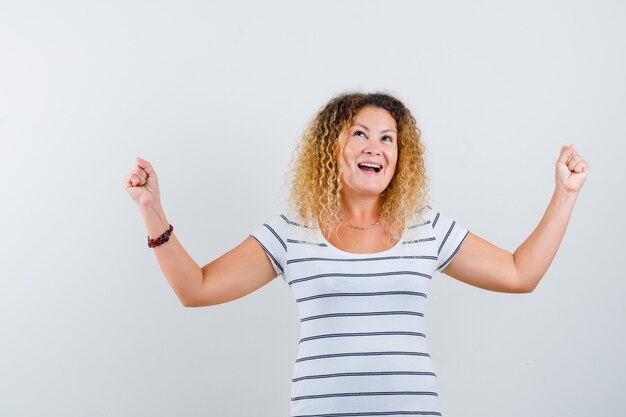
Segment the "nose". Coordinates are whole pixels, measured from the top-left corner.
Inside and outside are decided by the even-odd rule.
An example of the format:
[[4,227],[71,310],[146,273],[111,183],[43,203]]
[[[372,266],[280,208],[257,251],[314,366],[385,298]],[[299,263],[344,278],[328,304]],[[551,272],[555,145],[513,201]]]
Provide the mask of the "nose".
[[381,155],[381,150],[379,145],[366,144],[368,145],[364,147],[363,152],[367,154],[376,155]]

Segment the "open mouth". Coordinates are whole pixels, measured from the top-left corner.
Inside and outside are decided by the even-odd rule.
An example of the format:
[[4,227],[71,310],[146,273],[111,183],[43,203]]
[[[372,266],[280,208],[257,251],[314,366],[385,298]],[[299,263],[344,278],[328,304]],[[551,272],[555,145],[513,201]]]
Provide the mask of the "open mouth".
[[359,163],[357,165],[361,171],[366,172],[373,173],[377,173],[382,169],[382,165],[373,163]]

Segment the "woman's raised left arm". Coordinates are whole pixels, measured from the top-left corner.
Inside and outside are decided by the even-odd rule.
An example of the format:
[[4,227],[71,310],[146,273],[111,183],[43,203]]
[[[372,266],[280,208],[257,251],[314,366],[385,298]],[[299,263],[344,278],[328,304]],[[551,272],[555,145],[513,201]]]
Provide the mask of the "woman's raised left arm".
[[555,169],[556,186],[549,204],[539,224],[525,241],[512,253],[498,247],[470,232],[454,257],[442,272],[456,279],[474,286],[492,291],[516,293],[533,291],[547,270],[555,255],[565,233],[576,199],[589,171],[588,164],[575,150],[573,145],[562,147]]

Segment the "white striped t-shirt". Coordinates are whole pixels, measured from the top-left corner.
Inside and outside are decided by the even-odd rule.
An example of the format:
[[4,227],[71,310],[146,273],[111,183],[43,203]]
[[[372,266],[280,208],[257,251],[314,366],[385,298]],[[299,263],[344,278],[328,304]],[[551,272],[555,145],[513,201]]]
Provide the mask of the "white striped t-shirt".
[[291,417],[403,416],[418,415],[441,416],[434,367],[427,347],[424,322],[424,312],[430,281],[435,270],[441,271],[452,259],[469,232],[467,228],[427,205],[421,221],[410,225],[395,246],[382,252],[367,254],[354,254],[336,248],[325,239],[317,225],[306,225],[292,212],[288,211],[275,217],[252,232],[252,236],[260,243],[278,274],[290,287],[298,308],[300,323],[300,338],[297,358],[293,369],[291,396]]

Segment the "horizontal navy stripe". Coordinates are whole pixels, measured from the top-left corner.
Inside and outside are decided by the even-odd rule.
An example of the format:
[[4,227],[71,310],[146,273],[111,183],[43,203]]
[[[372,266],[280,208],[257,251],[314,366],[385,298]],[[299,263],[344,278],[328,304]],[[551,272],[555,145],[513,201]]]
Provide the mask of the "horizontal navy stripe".
[[422,223],[414,225],[408,227],[408,229],[411,229],[423,226],[431,223],[431,221],[429,220],[427,221],[426,221]]
[[305,241],[291,239],[287,239],[288,244],[289,243],[302,244],[306,244],[323,247],[327,247],[328,245],[324,243],[317,243]]
[[281,238],[269,225],[264,223],[263,226],[265,226],[277,239],[284,248],[286,252],[287,251],[287,247],[283,240]]
[[457,247],[451,255],[447,258],[445,262],[440,265],[440,266],[436,268],[439,269],[443,267],[448,264],[448,263],[454,256],[460,248],[463,242],[468,235],[469,233],[469,229]]
[[442,416],[441,412],[429,411],[390,411],[386,412],[355,412],[343,413],[321,414],[297,415],[291,417],[358,417],[381,416],[385,416],[406,415],[415,415],[438,416]]
[[403,371],[382,371],[378,372],[354,372],[340,373],[330,374],[314,375],[304,376],[296,378],[292,378],[292,382],[297,382],[301,380],[317,379],[339,377],[366,376],[376,376],[395,375],[418,376],[431,376],[436,378],[436,374],[433,372],[404,371]]
[[345,297],[360,296],[371,296],[394,295],[412,295],[427,298],[427,296],[425,293],[409,291],[388,291],[384,292],[379,292],[357,293],[334,293],[322,294],[296,299],[296,303],[301,302],[308,301],[320,298],[333,297],[340,297],[347,296]]
[[383,391],[381,392],[361,392],[339,393],[322,394],[301,396],[297,397],[292,397],[291,401],[295,401],[311,399],[317,399],[337,397],[367,396],[379,396],[402,395],[419,395],[438,396],[437,392],[421,391],[397,391],[387,392]]
[[330,258],[322,257],[300,258],[291,259],[287,260],[287,264],[315,261],[350,262],[374,261],[385,260],[410,259],[429,259],[433,260],[438,258],[434,256],[420,255],[407,255],[405,256],[390,256],[378,257],[356,258]]
[[283,214],[281,214],[280,217],[288,224],[300,227],[307,228],[308,228],[308,226],[294,222],[290,220]]
[[349,337],[372,336],[387,336],[394,335],[411,336],[426,337],[425,334],[417,332],[395,331],[390,331],[386,332],[368,332],[348,333],[344,333],[326,334],[313,336],[309,337],[301,338],[299,342],[300,343],[308,341],[328,338],[341,337]]
[[300,358],[296,359],[296,362],[309,361],[307,360],[326,359],[340,357],[363,356],[387,356],[391,355],[393,356],[400,355],[417,356],[430,357],[429,353],[421,352],[399,351],[384,351],[380,352],[348,352],[344,353],[330,354],[318,355]]
[[428,241],[432,241],[436,240],[436,237],[428,237],[430,238],[416,239],[418,240],[403,241],[402,244],[407,244],[418,243]]
[[412,271],[392,271],[388,272],[375,273],[363,274],[336,273],[321,274],[295,279],[289,282],[290,286],[295,283],[303,282],[315,279],[330,277],[348,277],[346,278],[354,277],[352,278],[361,277],[377,277],[399,275],[412,275],[419,276],[430,279],[432,278],[430,275],[418,272]]
[[381,312],[375,312],[353,313],[334,313],[318,315],[314,316],[306,317],[300,320],[302,322],[320,319],[324,318],[341,317],[366,316],[389,315],[414,315],[418,316],[423,317],[423,313],[418,312],[406,311],[385,311]]
[[456,221],[453,221],[444,238],[440,245],[438,251],[438,253],[439,255],[442,249],[442,248],[446,242],[452,231],[456,223]]
[[251,235],[259,244],[266,253],[281,271],[282,272],[284,273],[284,269],[283,268],[280,264],[267,248],[258,240],[255,236]]

